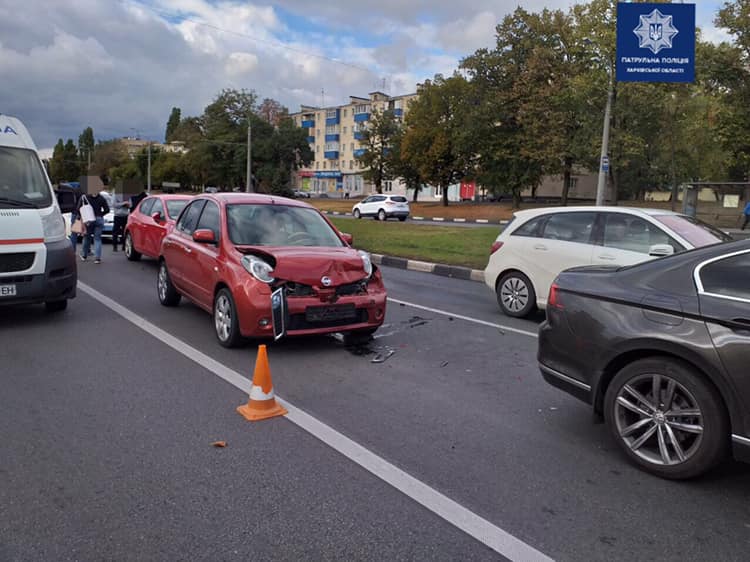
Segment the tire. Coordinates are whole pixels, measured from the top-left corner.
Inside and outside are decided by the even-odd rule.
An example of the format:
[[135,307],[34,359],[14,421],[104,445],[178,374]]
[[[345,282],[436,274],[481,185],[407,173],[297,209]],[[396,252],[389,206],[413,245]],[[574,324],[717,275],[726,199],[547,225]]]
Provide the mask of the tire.
[[361,214],[359,209],[355,209],[353,212],[353,214],[354,218],[359,219],[361,219]]
[[398,217],[399,221],[402,222],[406,221],[407,217],[405,216],[401,216],[403,217]]
[[54,301],[49,301],[45,302],[45,307],[47,312],[52,313],[64,311],[67,308],[68,302],[67,298],[62,300]]
[[157,292],[160,303],[164,306],[171,307],[177,306],[181,299],[181,295],[174,286],[171,280],[165,260],[161,259],[157,276]]
[[500,308],[503,313],[508,316],[520,318],[528,316],[536,307],[536,295],[533,285],[527,276],[520,272],[514,271],[507,273],[501,277],[497,284],[496,289],[497,301]]
[[377,217],[378,220],[382,221],[386,221],[387,219],[387,217],[385,211],[382,209],[381,208],[378,212]]
[[131,234],[130,232],[127,232],[125,236],[125,254],[127,259],[131,261],[137,261],[141,259],[141,254],[135,250]]
[[[618,445],[628,458],[649,473],[667,479],[683,479],[692,478],[704,473],[720,462],[728,453],[730,432],[728,418],[723,401],[716,388],[691,366],[681,361],[669,358],[650,358],[633,362],[618,373],[608,387],[604,402],[605,421]],[[659,402],[654,405],[654,380],[658,376]],[[674,414],[674,411],[688,411],[699,415]],[[674,386],[672,401],[668,403],[669,389]],[[659,433],[664,440],[660,444]]]
[[229,348],[236,347],[242,343],[243,339],[240,333],[236,306],[231,293],[227,288],[222,288],[217,294],[214,300],[213,315],[215,333],[220,344],[225,347]]

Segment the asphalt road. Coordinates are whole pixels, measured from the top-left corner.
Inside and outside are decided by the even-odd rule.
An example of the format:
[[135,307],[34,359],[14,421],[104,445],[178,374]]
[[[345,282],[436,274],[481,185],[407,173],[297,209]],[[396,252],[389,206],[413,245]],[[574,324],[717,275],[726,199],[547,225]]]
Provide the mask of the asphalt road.
[[[427,218],[423,220],[416,220],[410,216],[404,221],[410,224],[434,226],[454,226],[470,228],[483,227],[494,227],[500,231],[508,221],[504,221],[502,225],[496,222],[492,223],[460,222],[455,222],[451,220],[437,221]],[[355,218],[350,215],[340,214],[336,215],[332,213],[329,215],[336,218],[353,219]],[[374,218],[366,217],[358,220],[375,220]],[[400,222],[396,219],[392,218],[387,220],[390,222]]]
[[[282,417],[251,425],[234,412],[248,397],[180,353],[81,291],[66,312],[49,318],[40,307],[3,309],[0,319],[2,382],[0,408],[0,560],[269,560],[496,560],[502,557]],[[682,484],[655,479],[635,469],[616,451],[603,425],[595,424],[587,407],[544,383],[535,365],[536,321],[514,320],[499,315],[492,293],[481,284],[384,267],[390,302],[386,323],[368,349],[347,350],[335,336],[289,340],[268,346],[275,391],[299,408],[542,553],[559,560],[746,560],[750,525],[750,470],[730,460],[706,478]],[[209,316],[188,303],[171,310],[160,306],[155,295],[156,262],[130,263],[106,247],[103,265],[80,264],[81,281],[230,369],[251,376],[256,348],[225,350],[216,343]],[[393,352],[383,363],[372,363],[373,356]],[[209,445],[218,439],[229,443],[223,450]]]

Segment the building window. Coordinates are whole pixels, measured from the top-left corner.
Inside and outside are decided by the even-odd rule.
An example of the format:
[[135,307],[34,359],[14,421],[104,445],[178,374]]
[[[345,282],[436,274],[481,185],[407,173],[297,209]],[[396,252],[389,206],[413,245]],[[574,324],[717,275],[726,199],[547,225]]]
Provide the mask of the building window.
[[329,143],[325,143],[325,150],[326,152],[333,151],[339,151],[339,143],[337,142],[327,142]]
[[337,110],[335,109],[328,109],[327,112],[327,118],[336,118],[337,116]]
[[339,132],[339,126],[337,125],[329,125],[327,126],[326,127],[326,134],[338,134]]
[[367,104],[359,104],[355,106],[354,110],[354,114],[360,114],[369,113],[370,111],[370,106]]
[[347,134],[347,128],[345,125],[343,128],[343,134]]
[[318,161],[316,161],[315,164],[315,169],[318,170],[319,170],[319,166],[320,162]]
[[347,108],[343,109],[343,117],[347,117],[347,109],[345,109]]
[[316,153],[319,153],[320,151],[320,145],[316,145]]
[[568,184],[568,188],[569,190],[573,190],[576,188],[577,184],[577,180],[578,178],[571,176],[569,178]]
[[384,191],[387,192],[391,192],[393,189],[393,182],[389,180],[384,182]]
[[353,153],[354,150],[354,143],[350,143],[350,148]]
[[349,169],[352,170],[353,168],[353,164],[354,164],[353,160],[350,160],[349,163]]
[[321,132],[321,130],[320,129],[316,129],[316,136],[320,136]]
[[326,169],[327,167],[327,162],[325,159],[323,162],[323,169]]

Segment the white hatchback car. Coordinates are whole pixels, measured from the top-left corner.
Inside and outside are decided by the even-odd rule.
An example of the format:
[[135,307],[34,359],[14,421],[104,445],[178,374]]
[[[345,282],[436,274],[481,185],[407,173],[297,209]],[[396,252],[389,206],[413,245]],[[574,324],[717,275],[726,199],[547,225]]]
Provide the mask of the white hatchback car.
[[560,272],[571,267],[600,264],[626,266],[698,247],[730,240],[729,236],[715,228],[694,218],[664,210],[615,207],[557,207],[519,211],[494,242],[488,264],[484,272],[485,283],[495,291],[500,308],[508,316],[525,317],[536,308],[545,308],[550,286]]
[[392,217],[396,217],[402,222],[406,220],[409,215],[410,210],[408,201],[405,196],[397,195],[374,194],[367,197],[353,206],[352,212],[353,216],[358,219],[362,217],[371,216],[379,220],[384,221]]

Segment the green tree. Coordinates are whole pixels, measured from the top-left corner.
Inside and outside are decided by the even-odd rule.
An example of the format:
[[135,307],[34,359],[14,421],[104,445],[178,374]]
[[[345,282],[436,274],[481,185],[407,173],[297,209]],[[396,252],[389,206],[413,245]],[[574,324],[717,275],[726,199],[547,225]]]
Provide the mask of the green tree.
[[49,164],[49,172],[51,181],[56,184],[66,180],[65,173],[65,167],[64,144],[62,138],[60,138],[53,149],[53,154]]
[[72,139],[68,139],[63,148],[63,180],[76,181],[81,174],[82,165],[79,159],[79,155],[75,144]]
[[367,126],[363,129],[360,144],[363,148],[363,153],[356,158],[364,168],[363,177],[374,184],[377,193],[382,193],[382,185],[384,181],[393,179],[393,175],[389,167],[390,160],[389,155],[394,137],[398,134],[399,126],[394,113],[390,110],[375,111],[371,114]]
[[270,98],[264,98],[257,110],[257,114],[265,121],[275,127],[279,126],[282,119],[288,115],[288,109],[279,102]]
[[400,177],[407,188],[413,190],[413,201],[417,202],[419,193],[422,189],[424,184],[420,171],[403,153],[403,140],[405,132],[404,127],[399,127],[397,132],[393,138],[391,149],[388,154],[388,160],[387,169],[391,172],[394,177]]
[[476,151],[474,143],[476,142],[475,131],[471,126],[471,110],[474,104],[473,88],[464,77],[456,74],[448,78],[436,74],[433,81],[427,81],[418,89],[419,97],[411,103],[406,119],[407,128],[401,143],[402,157],[409,161],[419,172],[425,181],[441,188],[443,205],[448,206],[448,187],[458,181],[473,169]]
[[166,127],[165,136],[165,142],[170,142],[175,139],[173,137],[176,130],[180,124],[181,120],[181,109],[177,107],[173,107],[170,114]]
[[[79,136],[78,143],[78,153],[82,162],[87,162],[94,157],[95,140],[93,130],[91,127],[86,127]],[[81,167],[81,171],[85,171],[88,173],[87,167],[82,164]]]
[[111,170],[116,167],[121,165],[128,161],[129,157],[123,143],[118,139],[103,141],[98,143],[95,150],[90,173],[101,176],[111,177]]

